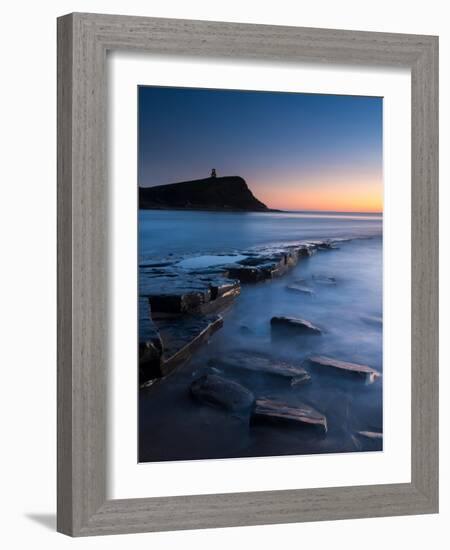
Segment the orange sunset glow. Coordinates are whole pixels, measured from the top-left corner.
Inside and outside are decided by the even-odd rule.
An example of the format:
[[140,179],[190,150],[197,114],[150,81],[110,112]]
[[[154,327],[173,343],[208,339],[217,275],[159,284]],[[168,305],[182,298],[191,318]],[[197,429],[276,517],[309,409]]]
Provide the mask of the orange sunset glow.
[[377,170],[356,171],[333,168],[322,173],[320,170],[298,175],[286,175],[276,183],[266,179],[258,179],[260,183],[258,187],[261,200],[272,208],[283,210],[304,210],[346,212],[363,212],[372,213],[383,212],[383,184],[381,172]]
[[383,207],[382,98],[304,94],[263,93],[217,90],[146,88],[140,91],[147,100],[141,110],[140,157],[139,185],[150,186],[201,178],[209,166],[214,166],[220,175],[239,175],[244,179],[255,196],[270,208],[284,210],[350,212],[381,212]]
[[325,178],[320,180],[320,186],[315,178],[302,180],[298,185],[292,184],[286,185],[280,184],[260,187],[259,193],[260,199],[272,208],[286,210],[297,210],[359,212],[377,213],[383,210],[382,178],[370,177],[369,178],[344,181],[329,180]]

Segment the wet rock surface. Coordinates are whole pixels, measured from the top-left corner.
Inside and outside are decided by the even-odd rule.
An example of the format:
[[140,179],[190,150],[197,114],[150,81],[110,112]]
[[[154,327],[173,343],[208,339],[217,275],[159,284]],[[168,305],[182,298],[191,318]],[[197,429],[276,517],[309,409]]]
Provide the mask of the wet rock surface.
[[223,357],[209,359],[208,366],[221,368],[224,370],[238,370],[242,369],[262,375],[280,377],[286,379],[297,384],[305,383],[311,380],[309,373],[300,365],[293,365],[285,361],[260,354],[244,352],[239,352]]
[[205,404],[213,406],[221,407],[230,411],[249,411],[253,405],[255,400],[253,393],[239,383],[215,374],[204,375],[192,382],[190,389],[191,393],[195,399]]
[[233,300],[240,292],[240,286],[238,281],[212,274],[208,276],[198,276],[190,274],[179,274],[172,272],[160,274],[141,272],[140,283],[140,296],[147,299],[151,308],[153,318],[175,315],[194,314],[203,314],[210,313],[214,310],[220,310]]
[[[307,258],[318,250],[332,247],[331,241],[302,242],[295,245],[275,246],[236,252],[235,254],[183,257],[172,256],[158,261],[143,262],[140,266],[139,286],[140,306],[139,370],[141,384],[155,378],[163,377],[184,361],[223,324],[222,318],[213,316],[227,309],[240,294],[242,284],[259,283],[277,278],[285,274],[303,258]],[[319,329],[304,320],[302,326],[297,322],[297,329],[312,333],[318,333]],[[276,365],[271,371],[286,372],[286,366]],[[297,374],[297,380],[302,380],[306,374]]]
[[139,339],[139,385],[147,384],[151,381],[167,375],[175,368],[190,358],[194,352],[212,336],[223,324],[223,318],[219,315],[209,315],[201,316],[189,315],[160,319],[155,322],[151,317],[149,304],[146,299],[141,297],[139,302],[140,308]]
[[[339,256],[346,253],[347,245],[337,255],[320,254],[332,248],[320,248],[317,241],[299,246],[262,248],[213,256],[213,265],[206,265],[211,256],[198,257],[198,261],[183,263],[190,268],[182,268],[177,254],[164,260],[144,263],[140,271],[147,279],[141,300],[152,313],[151,323],[162,343],[146,338],[155,346],[162,365],[174,356],[173,367],[160,374],[171,373],[167,380],[142,386],[140,402],[140,461],[176,460],[378,450],[382,448],[381,384],[359,384],[365,375],[310,363],[309,356],[347,357],[359,366],[373,365],[370,355],[352,349],[352,328],[357,322],[364,331],[380,336],[376,325],[366,327],[363,315],[379,311],[376,304],[370,308],[359,310],[354,318],[346,308],[348,293],[353,284],[345,271],[335,268],[343,263]],[[311,338],[296,329],[283,340],[274,339],[271,317],[297,318],[298,313],[302,322],[312,320],[323,333],[322,338]],[[177,283],[175,295],[180,297],[176,307],[163,305],[165,297],[170,296],[174,279]],[[315,309],[324,303],[324,295],[336,312],[330,317]],[[314,290],[314,300],[303,291],[286,291],[291,284]],[[245,282],[234,276],[240,270],[253,270]],[[217,320],[214,331],[208,331],[209,324],[214,324],[215,310],[223,315],[224,321]],[[232,299],[224,305],[217,300],[231,292]],[[186,354],[176,352],[187,347]],[[153,296],[164,297],[159,303]],[[208,346],[208,339],[218,330]],[[317,251],[317,258],[309,259]],[[292,248],[298,252],[293,257]]]
[[382,440],[384,435],[380,432],[366,431],[358,431],[357,434],[358,436],[369,439],[370,440]]
[[372,383],[382,375],[376,370],[368,366],[323,356],[311,356],[308,360],[313,366],[332,370],[339,373],[352,375],[353,376],[359,377],[367,383]]
[[327,433],[327,421],[326,417],[308,405],[291,405],[277,400],[265,398],[261,398],[256,400],[254,409],[252,413],[252,422],[258,422],[265,421],[286,423],[299,425],[305,427],[313,427]]
[[175,368],[190,358],[197,349],[203,344],[218,330],[223,326],[223,318],[219,315],[199,317],[192,316],[168,320],[160,322],[158,326],[163,344],[163,352],[161,358],[161,371],[163,376],[169,373]]

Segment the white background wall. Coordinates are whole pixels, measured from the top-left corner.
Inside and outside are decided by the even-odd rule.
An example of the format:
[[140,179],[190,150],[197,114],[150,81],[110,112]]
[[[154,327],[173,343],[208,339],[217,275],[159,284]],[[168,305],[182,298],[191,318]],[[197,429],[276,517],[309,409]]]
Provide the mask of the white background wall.
[[55,447],[56,275],[56,16],[73,11],[82,11],[246,22],[440,35],[441,129],[441,233],[444,244],[449,233],[449,172],[450,23],[445,1],[392,1],[330,0],[310,2],[279,0],[269,3],[246,0],[228,0],[221,2],[207,0],[108,0],[66,0],[38,2],[15,0],[2,5],[0,113],[1,160],[0,165],[1,282],[0,287],[0,390],[1,448],[0,459],[1,543],[4,548],[108,548],[197,548],[293,547],[310,548],[382,549],[396,546],[415,549],[448,547],[450,512],[449,483],[450,441],[447,421],[449,417],[449,353],[446,345],[449,329],[449,254],[447,245],[442,247],[441,272],[441,333],[443,344],[441,355],[441,514],[432,516],[359,520],[309,524],[123,536],[72,540],[55,533]]

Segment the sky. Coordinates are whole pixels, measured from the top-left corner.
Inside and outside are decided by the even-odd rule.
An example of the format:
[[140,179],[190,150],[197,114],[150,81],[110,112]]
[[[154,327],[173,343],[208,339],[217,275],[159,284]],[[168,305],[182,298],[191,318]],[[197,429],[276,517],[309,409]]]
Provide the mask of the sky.
[[237,175],[244,178],[255,196],[269,207],[286,210],[338,211],[349,212],[382,212],[382,98],[375,97],[185,88],[140,86],[138,122],[139,130],[138,172],[140,186],[152,186],[208,177],[213,167],[219,176]]

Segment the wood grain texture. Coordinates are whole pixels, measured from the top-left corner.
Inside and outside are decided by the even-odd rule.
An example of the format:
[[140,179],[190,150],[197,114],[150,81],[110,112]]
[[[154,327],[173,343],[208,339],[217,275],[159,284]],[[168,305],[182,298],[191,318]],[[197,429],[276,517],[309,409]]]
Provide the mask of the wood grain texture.
[[[58,21],[58,531],[75,536],[310,521],[437,512],[438,506],[438,284],[438,42],[437,37],[365,32],[87,14],[69,14]],[[277,61],[400,66],[411,68],[412,78],[412,482],[401,484],[120,500],[107,500],[106,411],[108,360],[108,184],[106,170],[106,51],[124,49],[171,55],[208,56]]]
[[411,237],[412,255],[412,316],[411,320],[412,364],[412,477],[415,487],[430,498],[437,510],[438,506],[438,312],[439,305],[438,294],[438,122],[438,43],[436,39],[422,53],[412,67],[412,151],[412,233]]
[[71,59],[72,45],[72,26],[71,17],[58,20],[58,53],[57,66],[58,100],[57,110],[58,114],[57,141],[58,145],[57,158],[57,175],[58,179],[57,192],[58,215],[57,224],[57,314],[58,318],[57,331],[57,390],[58,394],[57,417],[58,442],[57,449],[57,529],[69,533],[72,523],[73,481],[71,473],[72,469],[72,386],[71,382],[72,370],[72,294],[71,290],[72,270],[71,252],[72,248],[72,233],[71,229],[72,211],[71,173],[72,167],[72,63]]

